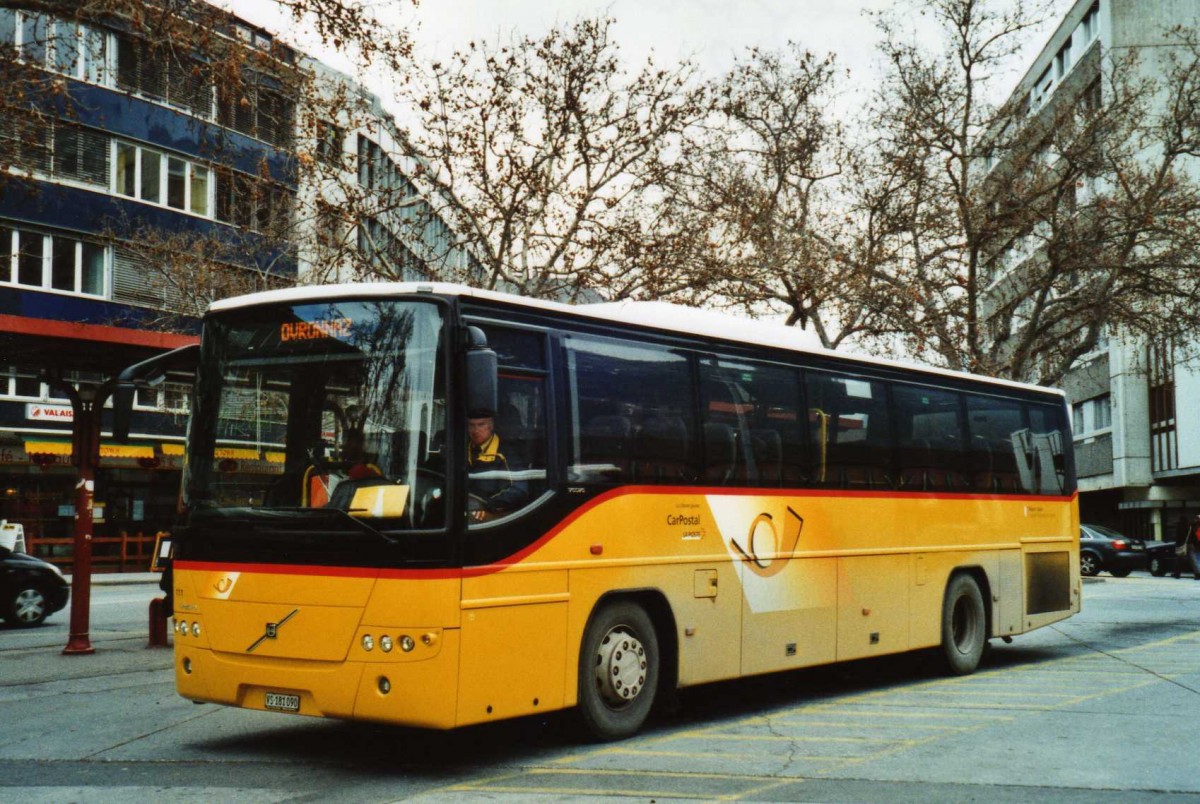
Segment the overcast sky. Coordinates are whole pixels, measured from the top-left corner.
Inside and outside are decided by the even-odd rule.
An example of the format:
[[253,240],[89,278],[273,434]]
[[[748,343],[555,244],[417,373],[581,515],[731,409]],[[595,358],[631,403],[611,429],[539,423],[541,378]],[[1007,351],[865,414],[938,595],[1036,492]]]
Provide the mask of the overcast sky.
[[[615,35],[626,60],[633,64],[652,52],[659,63],[672,63],[683,57],[692,57],[706,76],[720,75],[747,47],[782,48],[790,39],[820,55],[833,50],[856,90],[866,91],[877,75],[874,48],[878,41],[877,28],[867,12],[891,9],[895,0],[421,0],[415,9],[409,0],[367,0],[391,25],[409,30],[420,53],[441,57],[472,40],[507,38],[514,32],[536,36],[556,24],[568,23],[580,17],[606,13],[616,20]],[[345,72],[356,73],[353,62],[308,40],[278,13],[270,0],[223,0],[219,3],[245,19],[281,35],[303,50]],[[386,102],[391,93],[380,79],[366,76],[363,83]],[[1074,0],[1056,0],[1060,17]],[[1025,69],[1037,51],[1032,49],[1019,65]],[[1035,40],[1042,43],[1052,26]]]

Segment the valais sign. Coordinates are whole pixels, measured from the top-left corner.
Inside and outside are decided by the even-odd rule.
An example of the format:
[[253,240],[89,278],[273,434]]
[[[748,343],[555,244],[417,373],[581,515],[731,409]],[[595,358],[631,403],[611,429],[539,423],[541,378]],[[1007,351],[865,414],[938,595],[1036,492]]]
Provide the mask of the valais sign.
[[29,421],[50,421],[73,422],[73,410],[70,406],[46,405],[28,403],[26,407],[26,416]]

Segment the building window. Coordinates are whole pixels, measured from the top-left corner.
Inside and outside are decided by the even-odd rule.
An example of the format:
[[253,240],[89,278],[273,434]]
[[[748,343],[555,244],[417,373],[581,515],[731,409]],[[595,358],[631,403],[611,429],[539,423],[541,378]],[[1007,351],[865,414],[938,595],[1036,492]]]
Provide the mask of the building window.
[[1069,70],[1071,65],[1071,57],[1072,39],[1069,37],[1056,54],[1055,65],[1056,77],[1061,80]]
[[1148,406],[1151,442],[1151,462],[1153,472],[1168,471],[1179,467],[1179,448],[1177,427],[1175,367],[1178,357],[1177,349],[1171,340],[1160,340],[1151,344],[1148,351]]
[[213,84],[207,67],[199,61],[177,55],[166,48],[152,46],[148,43],[126,36],[119,36],[116,42],[116,83],[119,88],[182,108],[210,120],[213,113]]
[[15,10],[0,8],[0,47],[6,46],[11,47],[15,47],[16,43],[16,22],[17,18]]
[[0,397],[28,400],[41,400],[45,398],[42,385],[35,369],[15,366],[0,366]]
[[207,217],[212,207],[209,196],[209,168],[192,163],[188,160],[129,143],[118,141],[113,152],[115,184],[114,191],[122,195],[155,204],[165,203],[169,207]]
[[162,154],[149,149],[139,148],[138,168],[140,172],[139,191],[138,197],[142,200],[153,203],[159,203],[161,198]]
[[0,227],[0,284],[10,284],[28,287],[51,289],[73,294],[101,297],[106,295],[108,258],[107,248],[98,244],[69,237]]
[[67,124],[60,121],[54,126],[53,155],[53,175],[58,178],[64,178],[107,187],[109,183],[108,154],[108,137],[102,133]]
[[215,218],[220,221],[256,231],[281,230],[290,225],[291,218],[292,194],[287,189],[238,172],[217,168],[214,173],[215,195]]
[[189,201],[191,213],[207,217],[209,213],[209,170],[204,166],[189,164]]
[[267,78],[248,72],[238,86],[222,86],[218,88],[217,120],[221,125],[256,138],[280,148],[287,149],[291,146],[295,116],[295,102],[288,98],[280,91],[267,85]]
[[343,144],[345,135],[342,129],[330,121],[320,120],[317,124],[317,132],[316,153],[317,159],[325,164],[335,167],[341,167]]
[[105,83],[108,76],[109,33],[71,20],[53,18],[42,14],[28,11],[20,12],[6,9],[0,11],[0,43],[16,47],[22,61],[78,79],[96,83]]
[[49,123],[34,114],[0,114],[0,154],[11,166],[23,169],[31,173],[50,174],[52,167],[52,130]]
[[6,160],[12,165],[46,177],[75,181],[105,187],[109,186],[108,169],[108,137],[102,133],[57,120],[43,119],[34,114],[13,114],[0,117],[0,159]]
[[429,278],[428,265],[403,242],[390,228],[374,217],[366,217],[358,228],[358,248],[365,261],[374,269],[383,274],[402,281],[412,281]]
[[1089,42],[1098,36],[1099,30],[1099,20],[1100,2],[1094,3],[1085,16],[1080,26],[1082,30],[1085,42]]
[[1077,437],[1092,437],[1103,431],[1111,430],[1112,425],[1111,402],[1111,394],[1105,394],[1072,405],[1073,424],[1073,434]]
[[1034,85],[1030,98],[1030,112],[1034,113],[1038,111],[1048,99],[1053,89],[1055,81],[1053,70],[1053,66],[1048,66]]
[[184,209],[186,198],[186,164],[184,160],[173,157],[168,157],[167,184],[167,205],[176,209]]
[[140,388],[136,390],[134,404],[135,408],[142,410],[171,412],[176,413],[187,413],[190,409],[189,388],[184,384],[168,383],[158,388]]
[[21,12],[19,19],[19,24],[17,30],[19,40],[17,44],[19,56],[26,62],[37,65],[45,65],[48,49],[48,18],[40,14],[27,12]]

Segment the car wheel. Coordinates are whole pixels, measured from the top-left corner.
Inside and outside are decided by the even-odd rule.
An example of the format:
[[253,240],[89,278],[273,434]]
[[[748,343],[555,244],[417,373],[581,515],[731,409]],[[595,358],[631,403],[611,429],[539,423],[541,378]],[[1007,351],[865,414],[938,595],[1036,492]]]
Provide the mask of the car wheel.
[[973,576],[963,573],[953,577],[947,587],[944,601],[942,617],[942,651],[948,671],[954,675],[966,675],[974,672],[980,662],[987,639],[986,612],[982,594]]
[[645,721],[655,700],[659,678],[660,656],[656,632],[649,617],[641,606],[630,602],[605,604],[594,613],[584,633],[579,663],[579,711],[584,725],[593,736],[606,741],[625,738],[635,733]]
[[1165,564],[1161,558],[1155,556],[1150,558],[1148,568],[1149,572],[1156,577],[1161,577],[1165,575],[1167,571]]
[[1110,569],[1109,571],[1111,575],[1118,578],[1122,578],[1126,577],[1130,575],[1132,571],[1131,569],[1124,568],[1122,569]]
[[48,613],[48,606],[46,598],[42,591],[36,586],[28,584],[19,586],[9,608],[7,619],[12,624],[21,627],[29,627],[41,624],[45,619]]
[[1083,576],[1094,576],[1098,574],[1100,570],[1100,563],[1097,556],[1091,553],[1080,553],[1080,571]]

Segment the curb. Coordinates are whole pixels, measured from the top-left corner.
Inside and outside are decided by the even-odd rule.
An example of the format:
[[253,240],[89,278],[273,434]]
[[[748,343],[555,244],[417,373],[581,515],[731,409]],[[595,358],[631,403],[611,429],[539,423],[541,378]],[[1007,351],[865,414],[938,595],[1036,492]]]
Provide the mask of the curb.
[[[137,585],[152,584],[157,586],[161,577],[161,573],[104,573],[91,575],[91,586],[130,585]],[[68,584],[73,584],[73,575],[65,575],[64,577]]]

